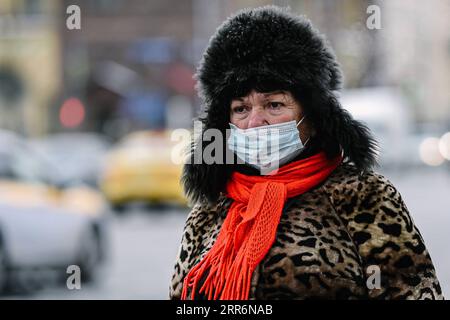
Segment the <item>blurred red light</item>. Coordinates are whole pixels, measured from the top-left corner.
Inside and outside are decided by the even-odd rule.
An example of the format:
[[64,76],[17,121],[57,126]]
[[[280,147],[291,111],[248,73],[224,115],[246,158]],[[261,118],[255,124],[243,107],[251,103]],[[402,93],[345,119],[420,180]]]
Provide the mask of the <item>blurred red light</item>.
[[60,121],[63,127],[72,128],[79,126],[83,121],[85,117],[85,107],[79,99],[72,97],[65,100],[60,109],[59,116]]

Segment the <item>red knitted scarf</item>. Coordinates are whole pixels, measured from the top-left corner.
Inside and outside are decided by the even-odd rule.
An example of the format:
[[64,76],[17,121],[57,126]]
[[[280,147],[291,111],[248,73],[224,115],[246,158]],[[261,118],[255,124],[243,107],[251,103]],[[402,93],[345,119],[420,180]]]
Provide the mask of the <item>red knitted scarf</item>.
[[[269,251],[275,239],[277,229],[286,199],[306,192],[326,179],[331,173],[342,161],[341,155],[331,160],[327,159],[323,151],[313,156],[291,163],[281,167],[276,174],[264,176],[248,176],[237,172],[233,173],[227,187],[227,196],[234,200],[228,212],[216,241],[210,250],[200,262],[191,269],[184,280],[182,299],[188,299],[188,290],[192,291],[189,298],[194,299],[197,292],[205,295],[208,299],[241,300],[248,299],[251,279],[254,270]],[[205,276],[204,284],[199,289],[199,281]]]

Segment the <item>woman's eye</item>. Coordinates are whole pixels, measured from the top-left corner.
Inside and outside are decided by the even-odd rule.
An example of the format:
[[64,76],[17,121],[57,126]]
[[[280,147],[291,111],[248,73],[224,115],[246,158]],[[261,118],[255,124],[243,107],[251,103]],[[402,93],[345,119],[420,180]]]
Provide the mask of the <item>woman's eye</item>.
[[284,107],[284,104],[279,102],[270,102],[269,105],[271,109],[280,109],[283,105]]
[[233,112],[238,113],[243,113],[245,110],[245,106],[238,106],[234,108],[233,107]]

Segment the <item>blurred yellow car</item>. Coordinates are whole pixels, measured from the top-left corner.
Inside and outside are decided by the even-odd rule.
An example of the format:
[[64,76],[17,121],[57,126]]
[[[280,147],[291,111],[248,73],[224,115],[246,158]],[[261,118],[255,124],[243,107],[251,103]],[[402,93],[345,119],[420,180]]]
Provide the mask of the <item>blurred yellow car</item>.
[[149,203],[172,203],[184,206],[188,205],[180,183],[182,164],[173,162],[172,152],[177,143],[171,140],[171,130],[165,131],[138,131],[130,134],[121,141],[117,145],[106,158],[104,169],[99,182],[99,186],[114,207],[119,207],[129,202],[138,201]]

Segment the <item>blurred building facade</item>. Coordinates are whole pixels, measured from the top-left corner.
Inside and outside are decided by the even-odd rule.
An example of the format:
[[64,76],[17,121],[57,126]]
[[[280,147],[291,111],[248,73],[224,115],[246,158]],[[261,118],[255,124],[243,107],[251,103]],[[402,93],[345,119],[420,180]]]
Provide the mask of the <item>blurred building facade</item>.
[[402,87],[409,98],[414,109],[418,122],[432,122],[443,123],[450,130],[450,2],[445,0],[436,0],[430,1],[425,5],[413,0],[414,6],[409,0],[398,0],[394,1],[382,1],[385,23],[385,29],[382,36],[384,65],[385,69],[384,75],[386,83]]
[[101,132],[117,138],[131,130],[148,129],[162,129],[168,126],[167,108],[171,98],[181,96],[185,98],[185,112],[188,116],[185,125],[190,122],[194,94],[193,71],[190,56],[192,33],[192,1],[124,1],[120,0],[106,1],[81,1],[64,1],[66,7],[71,4],[79,5],[82,13],[81,30],[68,30],[62,26],[61,31],[63,57],[66,67],[64,71],[64,84],[66,95],[76,95],[83,99],[87,112],[87,118],[84,124],[85,129]]
[[[294,12],[306,15],[320,31],[325,34],[334,48],[345,73],[345,88],[392,86],[400,89],[407,99],[416,122],[433,122],[450,128],[450,35],[449,2],[445,0],[431,0],[425,5],[416,0],[371,1],[367,0],[320,0],[312,1],[290,0],[154,0],[150,1],[140,0],[0,0],[0,109],[2,113],[0,126],[33,135],[62,130],[82,130],[95,131],[118,137],[132,130],[174,127],[190,127],[192,118],[200,111],[200,102],[196,96],[192,76],[210,37],[226,17],[242,8],[274,4],[291,7]],[[81,30],[69,30],[66,26],[68,5],[79,5],[81,12]],[[381,29],[367,29],[366,22],[369,15],[367,8],[372,4],[380,7]],[[65,107],[67,117],[79,117],[80,121],[75,124],[63,121],[62,111]]]
[[[377,0],[305,1],[290,0],[289,5],[297,12],[302,13],[309,17],[315,26],[327,36],[336,52],[344,71],[346,88],[389,86],[399,88],[408,100],[413,116],[417,123],[428,122],[437,123],[448,130],[450,125],[450,2],[443,0],[433,0],[424,4],[418,1],[404,0],[382,1]],[[381,28],[372,30],[366,27],[366,21],[371,13],[366,10],[371,4],[380,7],[380,16]]]
[[45,133],[48,128],[48,122],[49,106],[52,99],[60,89],[62,67],[59,53],[60,49],[59,35],[56,17],[57,3],[53,1],[21,0],[0,0],[0,127],[16,131],[26,135],[39,135]]

